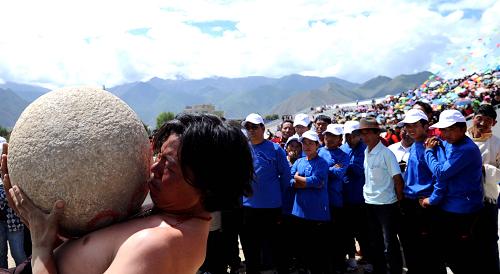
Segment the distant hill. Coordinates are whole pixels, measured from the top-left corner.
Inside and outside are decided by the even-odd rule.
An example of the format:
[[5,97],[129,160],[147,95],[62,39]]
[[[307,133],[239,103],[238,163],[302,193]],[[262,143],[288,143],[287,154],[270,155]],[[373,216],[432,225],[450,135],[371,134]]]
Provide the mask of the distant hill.
[[46,93],[51,90],[42,87],[30,85],[14,83],[15,82],[7,82],[3,84],[0,84],[0,89],[10,89],[10,90],[15,92],[17,95],[23,99],[28,102],[32,102],[40,96]]
[[9,89],[0,89],[0,126],[10,128],[12,128],[22,112],[28,105],[28,102]]
[[271,113],[280,114],[292,114],[297,112],[306,108],[314,107],[327,104],[333,104],[349,102],[356,100],[355,94],[349,89],[334,83],[330,83],[318,89],[300,93],[284,100],[280,103],[272,108]]
[[[224,111],[227,118],[242,118],[253,111],[264,115],[269,114],[291,114],[303,109],[320,105],[340,103],[375,97],[379,97],[400,92],[417,86],[425,81],[432,73],[426,72],[409,75],[402,75],[393,79],[383,76],[378,76],[362,84],[354,83],[335,77],[317,77],[294,74],[278,78],[272,78],[257,76],[236,78],[214,77],[196,80],[182,79],[169,80],[156,77],[144,82],[133,82],[109,88],[108,90],[122,99],[133,109],[146,124],[155,125],[156,116],[163,111],[181,112],[188,105],[209,103],[215,105],[218,110]],[[0,87],[11,92],[0,92],[0,111],[7,113],[0,116],[0,125],[10,127],[14,125],[19,113],[31,102],[49,90],[40,87],[7,82]]]

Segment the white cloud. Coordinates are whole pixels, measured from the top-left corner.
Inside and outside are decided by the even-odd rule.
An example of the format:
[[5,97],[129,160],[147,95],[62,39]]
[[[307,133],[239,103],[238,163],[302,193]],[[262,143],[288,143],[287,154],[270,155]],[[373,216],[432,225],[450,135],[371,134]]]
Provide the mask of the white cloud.
[[[364,1],[200,1],[141,1],[33,1],[0,1],[0,78],[10,81],[29,83],[40,83],[50,87],[83,84],[112,86],[121,83],[148,79],[155,76],[169,78],[181,75],[191,78],[218,76],[232,77],[258,75],[277,77],[293,73],[323,76],[336,76],[359,82],[378,75],[392,76],[429,69],[454,71],[461,68],[446,65],[450,57],[456,64],[466,53],[465,46],[473,44],[478,56],[485,46],[477,47],[474,43],[479,38],[500,40],[500,2],[494,1],[444,3],[435,8],[426,2],[414,1],[407,2],[394,0]],[[203,32],[189,22],[221,21],[236,21],[236,31],[212,26],[212,31],[222,31],[215,36]],[[463,9],[485,10],[480,19],[465,18]],[[131,35],[129,30],[149,28],[145,35]],[[478,57],[471,56],[478,68],[482,65]],[[489,53],[498,56],[499,50]]]

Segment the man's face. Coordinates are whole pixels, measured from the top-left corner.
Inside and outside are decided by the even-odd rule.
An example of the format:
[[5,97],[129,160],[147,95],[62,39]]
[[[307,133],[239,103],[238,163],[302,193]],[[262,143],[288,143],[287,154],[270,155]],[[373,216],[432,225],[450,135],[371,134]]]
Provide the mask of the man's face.
[[449,143],[454,144],[460,141],[464,138],[466,131],[466,127],[462,128],[455,125],[446,128],[442,128],[441,131],[441,137]]
[[301,125],[298,125],[293,128],[295,128],[295,132],[300,136],[309,129],[305,126]]
[[478,114],[474,116],[473,121],[473,126],[477,128],[478,129],[480,133],[490,133],[492,128],[496,123],[496,120],[491,117],[480,114]]
[[324,121],[320,120],[317,120],[315,123],[316,133],[319,135],[321,135],[326,129],[328,125],[328,123]]
[[364,142],[367,146],[372,147],[376,145],[379,140],[379,134],[370,129],[361,129],[360,131],[361,137]]
[[264,138],[264,126],[263,126],[259,124],[255,124],[248,122],[245,125],[245,129],[247,130],[249,139],[252,143],[261,142]]
[[406,144],[412,144],[414,141],[414,139],[410,137],[406,129],[405,128],[401,128],[403,129],[400,129],[400,131],[399,135],[402,141],[404,140]]
[[356,131],[350,134],[345,134],[346,141],[351,148],[352,148],[356,147],[361,140],[361,138],[359,132]]
[[335,135],[328,132],[327,131],[324,135],[324,139],[325,145],[328,149],[332,149],[337,148],[342,144],[342,135]]
[[295,134],[295,130],[292,124],[293,123],[288,122],[284,122],[281,128],[282,136],[283,139],[286,140],[290,137]]
[[421,122],[418,122],[414,123],[406,123],[405,125],[405,129],[407,133],[413,140],[418,141],[422,141],[426,139],[427,135],[427,133],[428,125],[423,126]]

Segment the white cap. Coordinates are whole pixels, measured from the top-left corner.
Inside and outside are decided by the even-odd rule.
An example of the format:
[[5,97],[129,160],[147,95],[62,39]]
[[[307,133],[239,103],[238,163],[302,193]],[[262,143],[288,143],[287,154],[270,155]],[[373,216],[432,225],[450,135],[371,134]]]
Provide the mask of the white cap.
[[303,126],[308,127],[311,121],[308,115],[303,113],[300,113],[295,116],[293,125],[294,127],[298,125],[302,125]]
[[242,126],[245,127],[246,123],[249,122],[253,124],[264,124],[263,118],[258,114],[254,113],[252,113],[248,115],[242,123]]
[[347,121],[344,125],[344,134],[352,134],[352,132],[359,129],[360,125],[359,121]]
[[343,125],[341,124],[329,124],[327,127],[327,128],[324,133],[328,132],[334,135],[342,135],[344,130],[343,129]]
[[429,129],[440,128],[445,128],[449,127],[458,122],[466,122],[465,118],[459,111],[455,110],[445,110],[440,114],[438,123],[434,124],[428,128],[431,128]]
[[288,138],[285,144],[285,148],[287,147],[290,142],[295,140],[295,141],[299,142],[299,138],[301,138],[296,134],[294,134],[294,135]]
[[312,130],[307,130],[309,131],[304,132],[300,138],[299,139],[300,143],[301,141],[301,144],[304,138],[308,139],[312,141],[319,142],[319,138],[317,133],[316,132]]
[[427,121],[428,121],[428,117],[422,110],[418,109],[411,109],[406,112],[404,119],[397,124],[399,127],[403,127],[406,124],[410,124],[415,123],[423,119]]

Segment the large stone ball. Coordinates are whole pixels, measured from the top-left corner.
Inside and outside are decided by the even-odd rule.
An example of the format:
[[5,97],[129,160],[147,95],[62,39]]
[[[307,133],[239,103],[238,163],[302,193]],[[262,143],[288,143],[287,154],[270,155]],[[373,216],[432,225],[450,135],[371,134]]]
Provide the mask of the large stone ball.
[[8,158],[8,166],[12,185],[19,185],[38,207],[47,212],[51,210],[55,201],[62,198],[66,203],[61,225],[63,233],[72,236],[77,236],[121,220],[138,211],[147,194],[147,181],[150,175],[150,167],[151,151],[147,134],[142,123],[133,110],[117,97],[106,91],[98,89],[86,88],[68,88],[52,91],[40,97],[26,108],[18,120],[11,134]]

